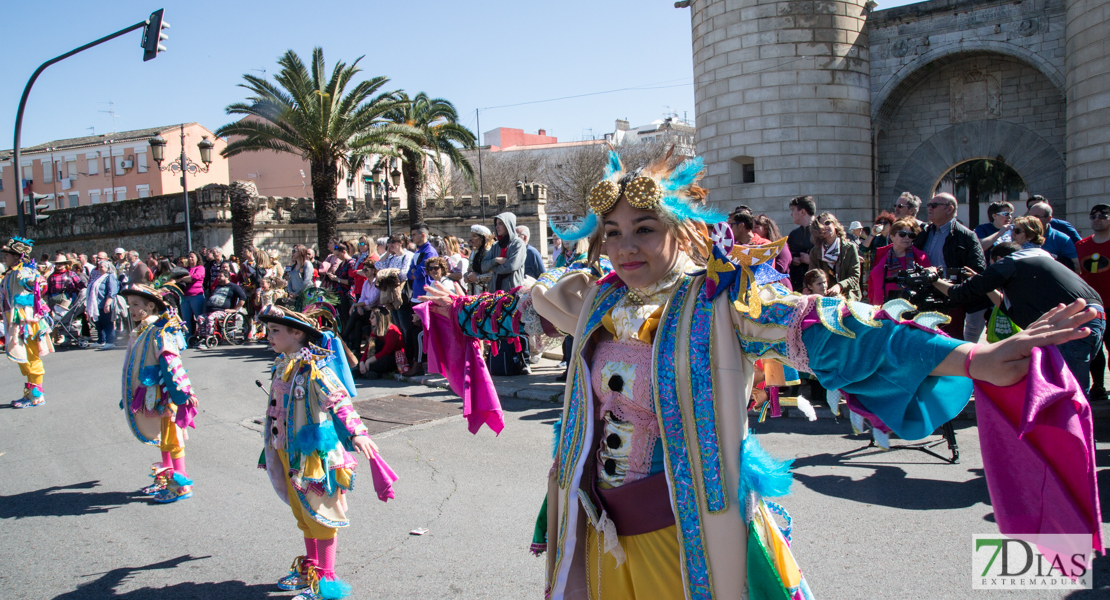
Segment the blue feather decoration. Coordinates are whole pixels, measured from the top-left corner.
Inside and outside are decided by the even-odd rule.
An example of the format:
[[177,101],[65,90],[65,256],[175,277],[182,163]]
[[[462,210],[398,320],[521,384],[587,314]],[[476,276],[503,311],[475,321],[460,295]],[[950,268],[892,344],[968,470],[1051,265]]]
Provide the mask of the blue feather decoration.
[[322,424],[308,423],[299,430],[295,439],[294,448],[302,454],[309,454],[315,452],[326,453],[334,448],[340,442],[335,429],[330,423]]
[[598,226],[598,218],[596,214],[590,211],[582,221],[564,230],[557,226],[553,221],[549,219],[549,224],[551,228],[560,239],[564,241],[575,241],[589,237],[594,233]]
[[339,579],[333,580],[321,579],[318,584],[319,594],[320,598],[327,600],[338,600],[348,597],[351,593],[352,589],[350,585]]
[[669,191],[674,191],[686,188],[693,184],[697,177],[704,169],[704,162],[701,156],[692,159],[688,159],[675,168],[669,177],[665,178],[661,183],[664,190]]
[[788,495],[794,478],[790,470],[794,459],[779,461],[765,451],[750,431],[747,437],[742,443],[741,456],[740,501],[743,502],[749,491],[754,491],[764,497],[776,497]]
[[558,419],[553,424],[552,456],[554,459],[557,454],[559,441],[561,437],[562,427],[562,420]]
[[603,174],[603,179],[606,180],[621,172],[623,168],[619,154],[614,150],[610,148],[609,155],[609,159]]
[[661,206],[676,217],[681,221],[692,220],[700,221],[707,224],[712,224],[727,220],[727,215],[711,209],[698,205],[691,204],[673,195],[665,195],[661,202]]

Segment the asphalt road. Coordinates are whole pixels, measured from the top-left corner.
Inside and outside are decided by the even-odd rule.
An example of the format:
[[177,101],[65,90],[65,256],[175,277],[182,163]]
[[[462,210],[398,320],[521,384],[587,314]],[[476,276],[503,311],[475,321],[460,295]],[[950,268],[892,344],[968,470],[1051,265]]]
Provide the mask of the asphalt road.
[[[137,494],[159,452],[134,440],[118,407],[123,351],[63,351],[46,358],[46,406],[22,411],[0,407],[0,595],[17,599],[252,599],[289,597],[273,585],[303,548],[289,509],[275,496],[264,473],[255,468],[262,443],[258,431],[266,400],[253,381],[267,381],[270,352],[261,346],[186,351],[185,360],[202,405],[187,445],[188,470],[196,482],[194,499],[156,506]],[[560,412],[555,404],[511,398],[503,400],[507,424],[499,438],[484,428],[477,436],[468,434],[457,399],[438,390],[395,382],[360,382],[359,408],[370,422],[382,454],[399,475],[395,501],[378,502],[367,479],[349,496],[352,525],[340,533],[338,572],[354,589],[354,598],[541,598],[544,562],[527,553],[550,462],[551,424]],[[921,452],[864,450],[867,441],[822,410],[817,423],[789,417],[752,425],[772,454],[796,457],[796,491],[782,502],[794,517],[794,550],[818,599],[899,598],[1110,598],[1110,559],[1097,559],[1094,593],[972,591],[971,534],[995,532],[973,421],[958,423],[962,465],[948,465]],[[0,359],[0,405],[19,396],[23,385],[16,365]],[[1110,446],[1099,443],[1099,463],[1106,464]],[[1099,425],[1097,437],[1110,441],[1110,427]],[[428,528],[426,536],[409,535],[414,528]],[[1100,473],[1104,494],[1110,482]]]

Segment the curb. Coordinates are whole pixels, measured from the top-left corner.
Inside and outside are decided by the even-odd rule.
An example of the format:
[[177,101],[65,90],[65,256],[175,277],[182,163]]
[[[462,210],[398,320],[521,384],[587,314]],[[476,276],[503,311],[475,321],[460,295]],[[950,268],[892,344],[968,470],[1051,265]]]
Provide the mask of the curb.
[[[561,384],[556,392],[545,389],[537,389],[526,387],[507,389],[496,389],[500,398],[511,398],[534,401],[540,401],[561,404],[563,400],[564,388]],[[399,374],[394,374],[393,379],[408,383],[437,389],[450,390],[447,380],[439,375],[425,375],[414,377],[405,377]]]

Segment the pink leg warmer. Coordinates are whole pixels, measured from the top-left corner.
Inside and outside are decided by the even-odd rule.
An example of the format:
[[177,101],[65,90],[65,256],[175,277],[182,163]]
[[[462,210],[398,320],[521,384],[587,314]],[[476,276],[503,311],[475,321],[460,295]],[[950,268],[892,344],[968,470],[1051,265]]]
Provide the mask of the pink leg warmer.
[[161,452],[162,458],[162,468],[168,468],[173,466],[173,461],[171,457],[171,452]]
[[317,539],[305,537],[304,540],[306,551],[306,557],[305,562],[314,566],[319,566],[318,545]]
[[317,544],[319,553],[319,561],[320,569],[325,578],[332,580],[336,580],[335,570],[335,566],[337,543],[337,538],[333,538],[328,540],[317,540]]
[[184,457],[180,458],[172,459],[172,463],[175,473],[180,473],[184,477],[188,477],[187,473],[185,469],[185,458]]

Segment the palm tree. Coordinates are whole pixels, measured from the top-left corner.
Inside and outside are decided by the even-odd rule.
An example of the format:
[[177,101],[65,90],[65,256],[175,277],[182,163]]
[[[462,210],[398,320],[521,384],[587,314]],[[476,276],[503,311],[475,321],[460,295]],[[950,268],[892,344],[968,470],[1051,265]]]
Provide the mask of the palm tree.
[[252,92],[246,102],[235,103],[226,108],[226,113],[248,117],[221,127],[216,133],[220,136],[242,136],[228,144],[222,152],[224,157],[255,151],[273,151],[297,154],[309,162],[317,225],[319,247],[324,253],[328,239],[335,237],[338,206],[336,194],[340,166],[353,174],[371,154],[397,156],[399,148],[419,152],[419,146],[410,140],[416,135],[413,127],[389,122],[384,115],[405,105],[398,92],[378,92],[389,80],[385,77],[375,77],[358,83],[347,93],[346,89],[360,69],[356,67],[362,56],[349,65],[339,61],[328,77],[322,49],[317,47],[312,50],[311,72],[294,51],[289,49],[279,60],[280,70],[274,77],[275,84],[266,79],[247,74],[240,86]]
[[969,221],[972,228],[978,224],[980,197],[989,197],[997,193],[1022,192],[1025,188],[1024,181],[1014,169],[1000,160],[978,159],[961,164],[951,170],[942,178],[942,182],[952,185],[956,195],[963,190],[967,190],[967,203],[969,207]]
[[393,123],[410,127],[414,131],[407,138],[413,145],[399,147],[403,160],[402,171],[408,202],[410,227],[424,220],[424,194],[427,181],[425,166],[429,161],[442,173],[446,166],[444,158],[460,170],[466,179],[472,181],[474,177],[474,169],[460,150],[475,148],[476,135],[458,123],[458,113],[451,102],[440,98],[430,98],[422,91],[410,100],[406,93],[400,92],[397,97],[402,101],[386,113],[386,118]]

